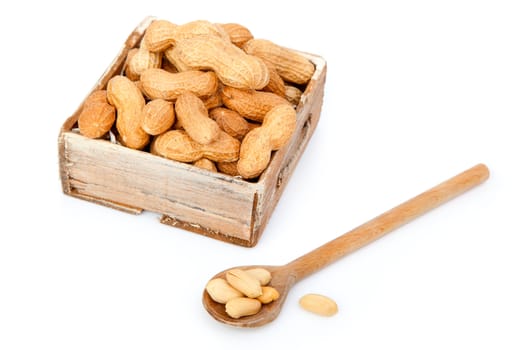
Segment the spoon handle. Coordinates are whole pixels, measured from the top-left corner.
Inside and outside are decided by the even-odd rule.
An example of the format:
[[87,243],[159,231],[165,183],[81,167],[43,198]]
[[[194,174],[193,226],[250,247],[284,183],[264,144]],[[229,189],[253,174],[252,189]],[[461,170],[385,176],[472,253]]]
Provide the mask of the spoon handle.
[[489,169],[483,164],[479,164],[422,193],[382,214],[335,239],[285,265],[295,276],[297,282],[342,257],[364,246],[412,220],[483,182],[489,177]]

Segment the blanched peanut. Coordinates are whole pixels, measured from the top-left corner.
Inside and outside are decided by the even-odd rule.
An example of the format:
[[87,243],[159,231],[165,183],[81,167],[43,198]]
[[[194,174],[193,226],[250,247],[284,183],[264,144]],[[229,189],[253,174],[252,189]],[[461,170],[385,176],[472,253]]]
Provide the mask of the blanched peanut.
[[226,280],[222,278],[215,278],[209,281],[206,286],[206,290],[210,298],[219,303],[225,304],[225,310],[228,315],[233,318],[239,318],[245,316],[253,315],[260,311],[262,304],[268,304],[276,300],[281,296],[278,290],[271,286],[261,286],[261,283],[266,284],[270,282],[272,277],[270,272],[263,268],[254,268],[243,270],[235,268],[226,272],[225,276]]
[[336,303],[331,299],[323,295],[317,294],[306,294],[301,298],[299,302],[302,308],[306,310],[322,316],[332,316],[338,312],[338,308]]
[[262,289],[262,295],[256,298],[263,304],[267,304],[278,299],[280,295],[278,291],[274,288],[269,286],[263,286]]
[[248,298],[245,297],[241,298],[237,298],[229,300],[226,304],[225,309],[227,314],[231,317],[236,319],[244,316],[248,316],[253,315],[259,312],[262,306],[260,301],[256,299]]
[[271,280],[271,273],[267,270],[263,268],[254,268],[252,269],[247,269],[246,272],[250,275],[256,278],[262,286],[266,286]]
[[246,271],[238,269],[233,269],[226,272],[226,279],[230,285],[241,292],[245,295],[250,298],[256,298],[262,294],[262,289],[260,284],[258,280],[250,275]]
[[227,281],[221,278],[216,278],[209,281],[206,286],[206,290],[210,296],[213,300],[219,303],[226,304],[230,300],[235,298],[239,298],[245,295],[227,283]]

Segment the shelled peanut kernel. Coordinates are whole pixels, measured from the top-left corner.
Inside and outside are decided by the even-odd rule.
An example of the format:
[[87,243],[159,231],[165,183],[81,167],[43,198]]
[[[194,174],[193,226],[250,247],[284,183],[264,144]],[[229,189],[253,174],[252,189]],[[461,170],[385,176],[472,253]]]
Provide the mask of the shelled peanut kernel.
[[238,269],[233,269],[226,272],[225,278],[215,278],[209,281],[206,286],[206,290],[209,296],[215,301],[225,305],[225,310],[228,315],[233,318],[238,318],[253,315],[259,312],[263,306],[277,300],[280,296],[278,291],[273,287],[267,285],[271,280],[271,274],[268,270],[261,268],[244,270]]
[[335,315],[338,311],[338,307],[335,301],[328,297],[323,295],[317,294],[305,294],[299,301],[299,303],[302,308],[318,315],[325,316],[329,317]]

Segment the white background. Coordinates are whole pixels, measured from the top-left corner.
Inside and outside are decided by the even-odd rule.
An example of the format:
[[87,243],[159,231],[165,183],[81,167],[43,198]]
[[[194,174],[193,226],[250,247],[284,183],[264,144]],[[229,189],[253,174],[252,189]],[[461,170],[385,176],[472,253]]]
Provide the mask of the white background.
[[[18,1],[0,5],[2,87],[0,199],[3,205],[0,223],[0,349],[160,349],[189,348],[270,349],[282,348],[373,349],[525,348],[525,242],[524,221],[525,13],[522,1],[263,1],[151,1],[99,2]],[[134,216],[62,195],[58,172],[57,136],[62,122],[71,115],[116,54],[129,33],[148,14],[180,23],[198,19],[246,24],[256,37],[271,39],[279,44],[322,55],[329,64],[321,121],[258,245],[250,250],[162,225],[153,212]],[[199,299],[207,279],[226,267],[244,264],[283,264],[432,186],[480,162],[488,164],[492,177],[483,185],[295,285],[276,321],[259,329],[237,329],[217,323],[204,310]],[[326,294],[339,302],[338,315],[326,319],[307,313],[298,307],[299,296],[311,292]]]

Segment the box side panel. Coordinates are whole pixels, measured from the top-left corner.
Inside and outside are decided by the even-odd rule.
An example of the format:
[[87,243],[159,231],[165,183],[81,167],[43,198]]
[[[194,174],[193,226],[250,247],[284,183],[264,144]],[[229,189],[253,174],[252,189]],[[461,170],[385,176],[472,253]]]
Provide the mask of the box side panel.
[[[127,55],[130,49],[138,46],[142,38],[147,27],[154,21],[154,17],[146,17],[135,29],[128,37],[124,44],[117,55],[86,96],[86,98],[94,91],[102,89],[106,87],[109,80],[114,76],[121,73],[123,69]],[[58,141],[59,163],[59,169],[62,186],[64,193],[71,194],[71,188],[67,174],[68,170],[66,166],[65,151],[65,138],[64,133],[71,131],[75,126],[85,101],[85,97],[76,110],[63,124],[60,130]],[[142,209],[125,206],[119,207],[119,205],[101,200],[99,204],[107,205],[127,211],[137,213]]]
[[280,198],[282,193],[292,174],[308,143],[318,123],[320,116],[324,93],[324,88],[326,77],[326,63],[322,58],[313,55],[305,54],[311,60],[316,64],[316,71],[311,81],[307,87],[297,108],[297,129],[286,147],[274,153],[273,158],[268,169],[264,172],[259,181],[259,202],[256,209],[253,237],[257,241]]
[[172,161],[143,152],[133,150],[102,140],[92,140],[72,132],[63,133],[64,150],[63,154],[66,180],[69,185],[69,194],[91,198],[95,201],[113,203],[118,205],[138,208],[164,214],[171,218],[244,240],[250,240],[254,192],[252,184],[219,174],[214,174],[192,166]]

